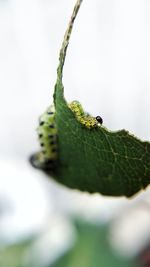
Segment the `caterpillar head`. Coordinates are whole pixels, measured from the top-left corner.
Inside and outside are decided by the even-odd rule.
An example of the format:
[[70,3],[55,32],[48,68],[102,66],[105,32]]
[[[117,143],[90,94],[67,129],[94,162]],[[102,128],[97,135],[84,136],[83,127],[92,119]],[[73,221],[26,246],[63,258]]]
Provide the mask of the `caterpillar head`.
[[103,123],[103,119],[99,116],[97,116],[96,119],[98,123],[102,125]]
[[34,168],[40,169],[48,171],[53,171],[55,169],[56,165],[56,160],[45,158],[44,154],[42,153],[44,152],[38,152],[32,155],[31,156],[29,159],[29,160],[31,164]]

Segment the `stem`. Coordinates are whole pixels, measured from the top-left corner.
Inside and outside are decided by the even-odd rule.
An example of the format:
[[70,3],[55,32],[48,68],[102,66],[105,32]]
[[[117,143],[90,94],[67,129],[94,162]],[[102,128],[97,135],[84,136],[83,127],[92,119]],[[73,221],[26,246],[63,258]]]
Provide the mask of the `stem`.
[[74,8],[69,24],[66,32],[64,38],[60,52],[59,59],[59,65],[57,71],[59,81],[60,80],[62,80],[63,67],[64,65],[67,49],[69,42],[73,27],[75,19],[77,15],[83,0],[77,0],[76,4],[75,4]]

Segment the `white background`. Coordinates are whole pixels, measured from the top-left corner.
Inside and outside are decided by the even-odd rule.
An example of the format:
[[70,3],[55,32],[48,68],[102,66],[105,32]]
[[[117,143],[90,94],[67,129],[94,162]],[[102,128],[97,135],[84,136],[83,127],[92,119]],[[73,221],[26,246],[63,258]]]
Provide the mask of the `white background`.
[[[22,206],[26,212],[30,212],[30,216],[25,215],[26,219],[25,224],[21,219],[19,231],[17,226],[4,223],[2,230],[5,234],[4,226],[14,235],[18,230],[21,234],[29,223],[34,227],[39,219],[40,224],[46,221],[47,210],[54,214],[66,209],[67,203],[70,209],[78,210],[82,214],[86,209],[88,200],[88,214],[91,206],[91,213],[109,217],[111,213],[116,212],[116,207],[122,207],[123,203],[132,204],[127,200],[104,198],[98,196],[84,197],[82,193],[74,193],[70,190],[64,189],[50,181],[46,181],[49,185],[49,192],[42,191],[41,199],[36,191],[33,202],[32,190],[28,191],[29,185],[34,190],[38,182],[41,189],[41,178],[46,179],[41,173],[32,169],[27,162],[29,155],[39,149],[35,130],[37,126],[38,117],[52,101],[53,90],[56,79],[56,71],[60,46],[74,5],[75,0],[0,0],[0,7],[0,129],[0,194],[7,194],[18,208],[16,223],[23,215]],[[82,103],[86,110],[93,114],[102,116],[106,127],[112,130],[126,129],[144,140],[150,140],[150,18],[150,0],[84,0],[76,21],[68,50],[64,72],[65,95],[68,101],[76,99]],[[38,212],[33,212],[38,205]],[[47,201],[43,200],[47,195]],[[50,208],[50,200],[53,208]],[[24,202],[29,204],[23,206]]]
[[[103,118],[105,126],[114,130],[125,128],[143,139],[150,139],[150,118],[149,114],[150,108],[150,48],[150,2],[146,0],[115,1],[105,0],[84,0],[75,25],[67,56],[64,72],[64,78],[65,94],[68,100],[79,99],[86,109],[94,114],[100,114]],[[0,144],[1,152],[23,157],[29,154],[37,147],[34,129],[36,128],[38,115],[52,102],[53,88],[55,84],[59,50],[75,0],[69,0],[25,0],[0,0],[0,107],[1,135]]]

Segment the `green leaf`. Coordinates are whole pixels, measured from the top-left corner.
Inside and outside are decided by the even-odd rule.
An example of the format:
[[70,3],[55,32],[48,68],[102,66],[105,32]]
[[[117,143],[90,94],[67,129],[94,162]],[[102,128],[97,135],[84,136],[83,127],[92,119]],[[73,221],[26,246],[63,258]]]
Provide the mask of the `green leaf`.
[[143,142],[127,132],[125,129],[117,132],[112,132],[108,130],[103,126],[89,129],[81,124],[76,118],[74,114],[70,109],[64,97],[64,90],[62,80],[62,76],[66,53],[75,18],[82,2],[82,0],[77,0],[68,28],[66,32],[60,53],[57,79],[54,95],[54,100],[56,112],[56,123],[58,131],[58,161],[54,176],[56,180],[69,187],[93,193],[98,192],[105,195],[118,196],[125,196],[130,197],[140,190],[145,188],[150,182],[150,142]]
[[55,91],[56,123],[58,130],[58,138],[59,143],[58,147],[59,151],[59,160],[57,170],[57,179],[62,183],[70,187],[90,192],[98,192],[105,195],[119,196],[124,195],[129,197],[147,186],[150,182],[150,143],[141,141],[128,133],[127,131],[123,130],[116,132],[111,132],[103,127],[89,129],[81,125],[76,119],[73,113],[68,107],[63,95],[63,87],[61,83],[57,83]]
[[58,164],[56,172],[56,179],[68,187],[75,188],[93,193],[94,192],[98,192],[105,195],[119,196],[124,195],[129,197],[136,193],[140,190],[145,188],[150,182],[150,143],[141,141],[124,130],[116,132],[111,132],[104,127],[100,127],[89,129],[80,124],[75,117],[72,111],[68,107],[67,103],[64,97],[64,90],[62,80],[62,74],[66,51],[74,20],[80,5],[82,1],[77,1],[68,29],[66,33],[60,54],[60,63],[58,69],[58,76],[55,88],[54,100],[56,111],[56,123],[58,131],[58,148],[59,154]]

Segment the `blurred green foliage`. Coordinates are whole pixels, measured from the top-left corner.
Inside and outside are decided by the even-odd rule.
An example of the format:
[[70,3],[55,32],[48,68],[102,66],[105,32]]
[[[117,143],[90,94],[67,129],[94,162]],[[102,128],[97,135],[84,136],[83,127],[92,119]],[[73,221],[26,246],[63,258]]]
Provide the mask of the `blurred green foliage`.
[[77,232],[77,240],[75,244],[71,250],[59,259],[59,260],[49,267],[135,267],[134,261],[120,256],[113,250],[109,243],[108,237],[109,235],[108,226],[104,225],[100,226],[79,221],[75,224]]
[[6,246],[1,246],[0,249],[0,267],[29,267],[26,262],[26,252],[30,250],[30,246],[32,245],[32,241],[30,238],[30,240],[23,242],[21,242],[21,241],[15,244],[10,245]]

